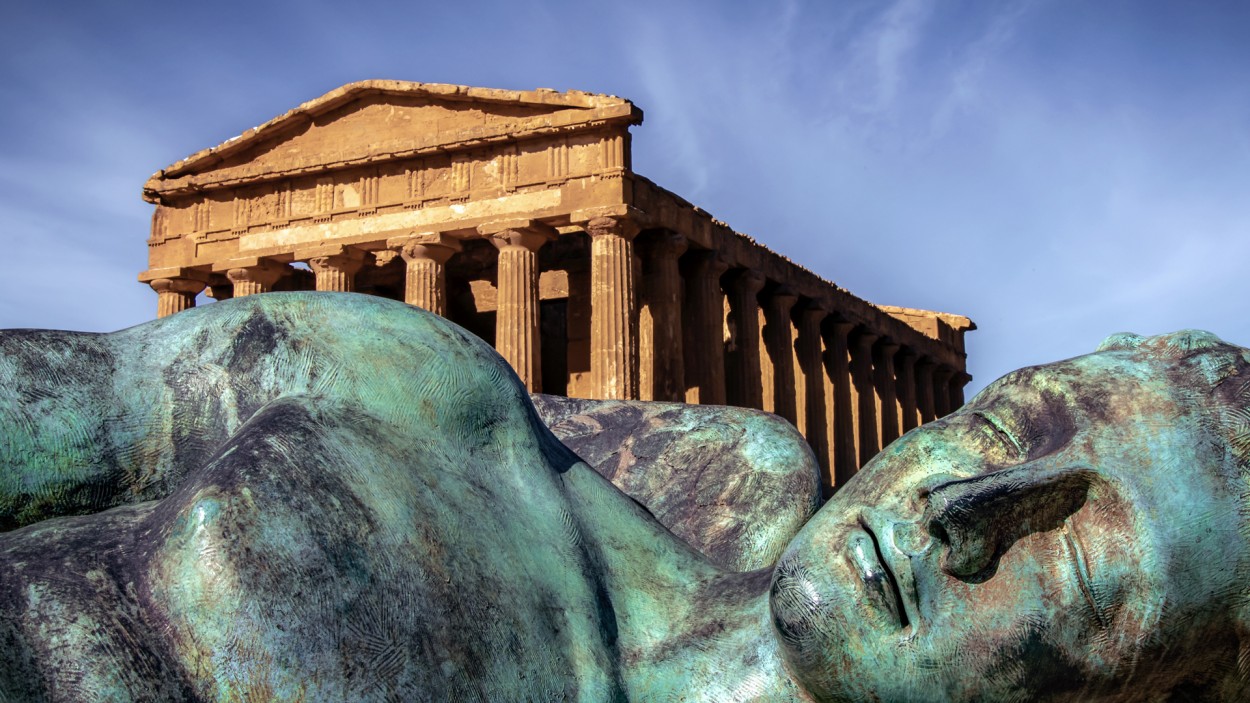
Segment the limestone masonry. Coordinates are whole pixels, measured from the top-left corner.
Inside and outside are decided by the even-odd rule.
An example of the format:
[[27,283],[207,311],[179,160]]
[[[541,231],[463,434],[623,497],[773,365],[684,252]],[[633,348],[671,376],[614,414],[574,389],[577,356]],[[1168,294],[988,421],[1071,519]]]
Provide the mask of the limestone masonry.
[[218,300],[270,291],[309,290],[355,291],[404,300],[444,316],[491,342],[532,391],[575,397],[658,400],[738,405],[773,411],[795,424],[815,449],[827,494],[901,433],[961,406],[968,377],[963,335],[976,325],[960,315],[872,305],[784,258],[632,171],[629,128],[642,122],[642,112],[626,99],[578,92],[514,91],[392,81],[363,81],[338,88],[250,131],[165,168],[145,183],[143,198],[156,204],[149,246],[149,269],[138,276],[158,293],[158,317],[192,307],[201,291]]

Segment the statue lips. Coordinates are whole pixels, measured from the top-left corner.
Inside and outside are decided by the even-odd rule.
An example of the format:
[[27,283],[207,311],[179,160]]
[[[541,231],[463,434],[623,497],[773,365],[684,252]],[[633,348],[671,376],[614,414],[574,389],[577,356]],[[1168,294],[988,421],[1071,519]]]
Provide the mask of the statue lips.
[[906,629],[910,627],[911,623],[897,577],[890,567],[877,536],[866,521],[860,519],[859,529],[851,531],[848,541],[851,561],[868,591],[869,601],[878,604],[892,615],[900,628]]

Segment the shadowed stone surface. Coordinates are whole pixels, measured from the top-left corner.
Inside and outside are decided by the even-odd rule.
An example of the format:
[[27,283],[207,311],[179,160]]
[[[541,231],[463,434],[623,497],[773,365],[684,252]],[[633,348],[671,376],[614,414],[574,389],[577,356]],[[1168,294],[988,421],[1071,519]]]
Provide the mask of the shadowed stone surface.
[[792,426],[772,414],[733,407],[576,399],[534,394],[535,409],[557,438],[615,485],[648,508],[662,524],[721,567],[741,572],[773,565],[788,542],[820,505],[819,470],[807,444]]

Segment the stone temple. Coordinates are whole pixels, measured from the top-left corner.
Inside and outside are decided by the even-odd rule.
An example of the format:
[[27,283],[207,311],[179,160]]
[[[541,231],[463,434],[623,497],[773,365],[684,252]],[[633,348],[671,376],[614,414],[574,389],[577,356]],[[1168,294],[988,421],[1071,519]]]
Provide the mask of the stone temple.
[[578,92],[515,91],[393,81],[363,81],[338,88],[216,147],[203,150],[158,172],[144,186],[143,197],[156,205],[149,245],[149,268],[138,276],[158,293],[158,317],[192,307],[201,291],[217,300],[272,291],[310,290],[353,291],[402,300],[445,316],[492,343],[532,391],[586,398],[655,400],[737,405],[771,411],[793,422],[809,441],[823,469],[827,495],[899,434],[959,407],[967,381],[964,333],[976,327],[966,316],[871,304],[785,258],[632,170],[630,127],[642,123],[642,111],[624,98]]

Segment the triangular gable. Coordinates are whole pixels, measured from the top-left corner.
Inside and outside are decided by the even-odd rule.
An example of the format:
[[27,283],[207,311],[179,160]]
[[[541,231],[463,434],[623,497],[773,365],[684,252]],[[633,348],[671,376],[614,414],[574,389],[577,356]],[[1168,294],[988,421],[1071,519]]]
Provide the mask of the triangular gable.
[[145,185],[145,198],[155,200],[159,195],[224,186],[422,154],[472,148],[534,133],[566,131],[575,126],[608,122],[640,123],[641,111],[622,98],[577,92],[511,91],[393,81],[366,81],[341,87],[218,146],[203,150],[158,172]]

